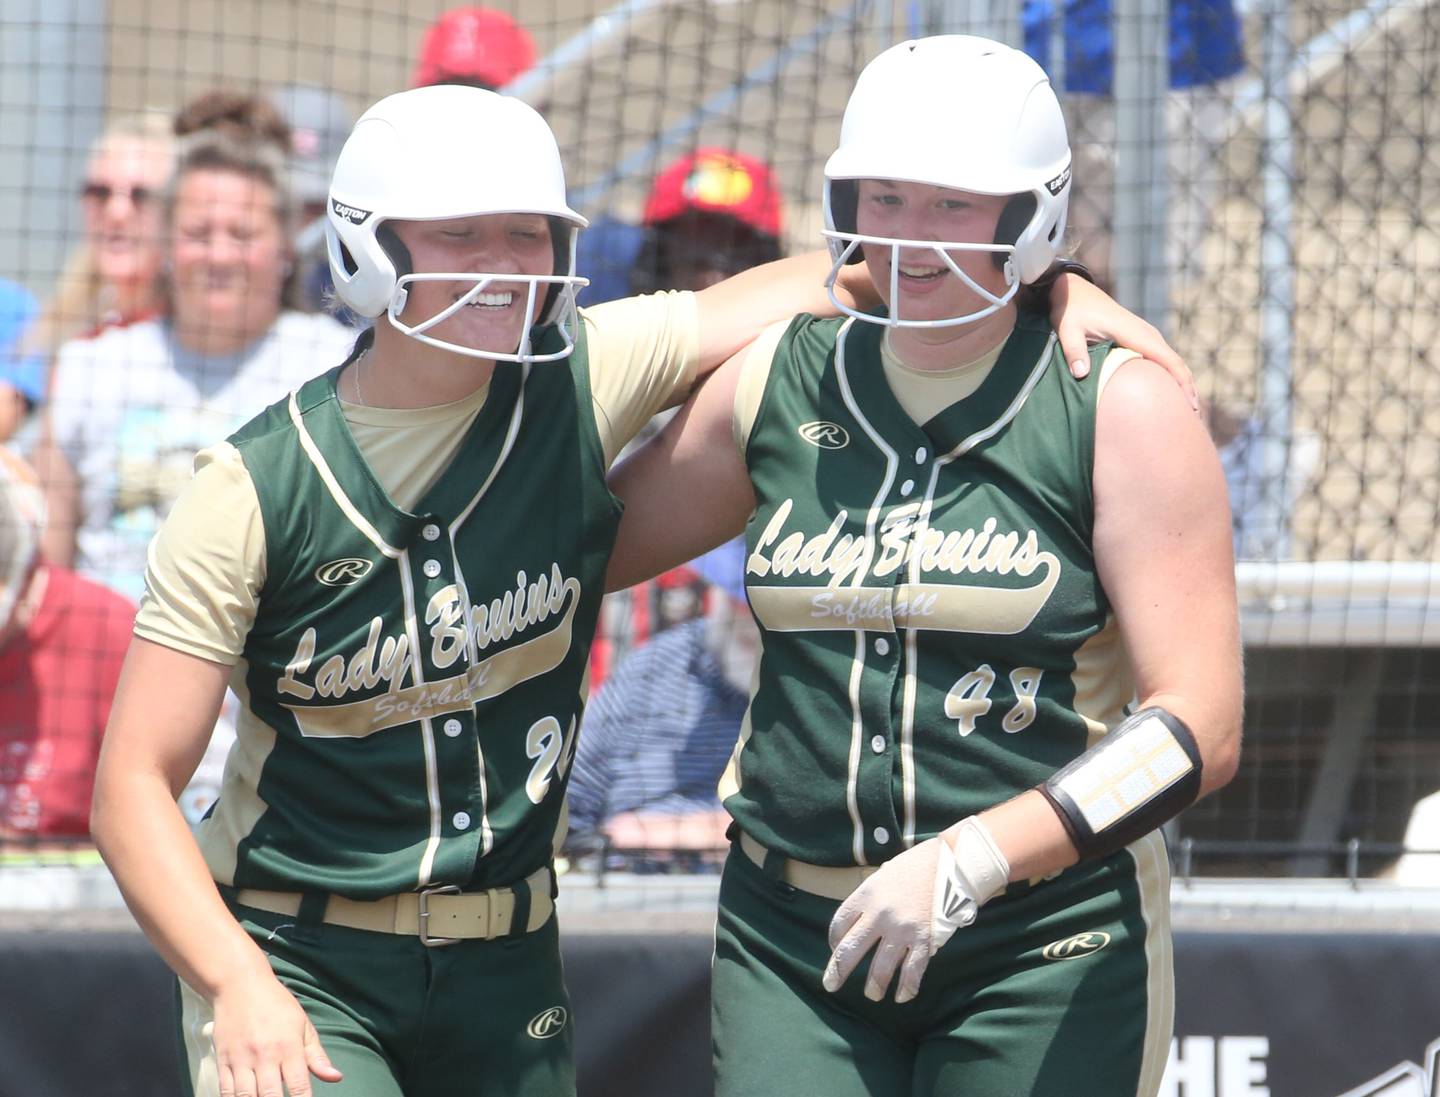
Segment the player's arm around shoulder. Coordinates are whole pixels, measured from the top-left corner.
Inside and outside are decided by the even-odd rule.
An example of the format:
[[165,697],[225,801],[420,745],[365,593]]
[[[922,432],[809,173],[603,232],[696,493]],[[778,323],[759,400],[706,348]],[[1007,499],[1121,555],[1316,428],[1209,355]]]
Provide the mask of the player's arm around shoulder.
[[[831,264],[829,252],[815,251],[770,262],[740,273],[697,293],[699,336],[698,374],[702,377],[739,352],[771,325],[805,313],[821,316],[840,315],[826,286]],[[844,267],[838,272],[834,288],[836,299],[853,309],[868,310],[882,304],[863,264]]]
[[657,436],[619,464],[608,477],[611,490],[624,502],[625,510],[606,579],[607,590],[619,590],[694,558],[741,532],[756,502],[734,430],[736,396],[749,348],[735,355],[696,390]]
[[1093,545],[1098,572],[1115,612],[1131,660],[1140,706],[1160,705],[1184,720],[1194,734],[1203,762],[1200,796],[1220,788],[1234,776],[1239,758],[1243,685],[1230,513],[1224,478],[1215,447],[1182,393],[1158,365],[1140,358],[1122,365],[1107,382],[1098,405],[1093,477],[1095,503]]

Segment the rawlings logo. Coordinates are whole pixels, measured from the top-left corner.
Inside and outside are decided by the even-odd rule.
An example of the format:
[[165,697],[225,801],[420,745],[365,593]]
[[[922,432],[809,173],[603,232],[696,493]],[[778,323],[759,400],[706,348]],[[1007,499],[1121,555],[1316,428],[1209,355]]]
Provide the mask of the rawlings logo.
[[567,1012],[563,1007],[555,1006],[543,1011],[531,1019],[525,1031],[533,1038],[538,1039],[547,1039],[558,1035],[565,1027],[568,1016]]
[[1046,960],[1060,960],[1083,957],[1098,952],[1111,942],[1111,935],[1102,931],[1094,931],[1075,935],[1065,939],[1048,944],[1041,952]]
[[372,211],[361,210],[332,199],[332,209],[335,215],[355,225],[362,224],[372,215]]
[[373,561],[357,558],[342,558],[324,564],[317,568],[314,574],[316,579],[322,584],[333,587],[353,585],[369,573],[373,566]]
[[819,448],[833,450],[844,448],[849,444],[849,433],[841,426],[835,423],[826,421],[814,421],[800,425],[797,429],[801,438]]

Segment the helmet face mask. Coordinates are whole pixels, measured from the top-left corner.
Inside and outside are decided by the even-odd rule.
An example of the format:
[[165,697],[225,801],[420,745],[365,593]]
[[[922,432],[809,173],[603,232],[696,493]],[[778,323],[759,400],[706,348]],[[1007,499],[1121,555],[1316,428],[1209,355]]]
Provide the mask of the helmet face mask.
[[[823,202],[825,233],[833,261],[826,285],[833,304],[849,316],[894,327],[949,327],[979,321],[1009,304],[1022,284],[1037,280],[1056,258],[1063,235],[1069,197],[1070,153],[1060,105],[1042,69],[1026,55],[1000,43],[972,36],[948,35],[902,43],[881,53],[864,69],[846,106],[839,145],[826,164]],[[992,241],[910,240],[861,235],[857,230],[857,188],[862,179],[924,184],[977,194],[1012,198]],[[981,301],[980,307],[961,315],[922,320],[903,319],[898,272],[901,249],[929,248]],[[889,316],[861,313],[839,300],[834,287],[842,266],[861,259],[861,244],[890,249]],[[1001,293],[983,287],[954,261],[954,253],[987,252],[994,254],[1007,284]],[[944,141],[936,135],[932,112],[944,108],[952,120]]]
[[[360,316],[384,317],[398,331],[428,345],[469,357],[518,362],[553,361],[566,357],[573,349],[578,320],[574,293],[589,282],[575,275],[576,239],[586,220],[568,206],[558,147],[544,119],[525,103],[476,88],[446,85],[415,89],[382,99],[360,118],[340,155],[331,185],[326,224],[327,249],[337,296]],[[530,274],[510,272],[415,270],[390,222],[436,221],[506,213],[536,214],[549,220],[557,258],[552,272]],[[427,334],[495,282],[525,283],[530,311],[518,347],[498,350],[471,346]],[[469,284],[460,300],[416,322],[400,321],[415,283],[433,281]],[[530,319],[536,301],[544,302],[537,324],[554,324],[562,334],[563,349],[539,356],[534,352]]]
[[[833,262],[826,282],[832,301],[846,313],[889,327],[933,328],[952,327],[975,322],[991,315],[1007,305],[1017,293],[1020,283],[1016,277],[1013,259],[1014,245],[1000,242],[988,243],[952,240],[908,239],[827,228],[823,233],[828,242]],[[901,318],[901,252],[930,252],[969,290],[982,300],[979,308],[962,314],[932,319]],[[889,308],[884,316],[857,312],[848,308],[836,298],[834,288],[839,272],[845,265],[863,258],[862,246],[867,244],[889,249],[889,277],[885,295]],[[1005,276],[1006,288],[998,293],[980,283],[955,260],[954,253],[984,253],[994,256]],[[832,187],[826,186],[827,224],[836,223],[828,211]],[[851,214],[848,224],[855,227],[857,218]]]

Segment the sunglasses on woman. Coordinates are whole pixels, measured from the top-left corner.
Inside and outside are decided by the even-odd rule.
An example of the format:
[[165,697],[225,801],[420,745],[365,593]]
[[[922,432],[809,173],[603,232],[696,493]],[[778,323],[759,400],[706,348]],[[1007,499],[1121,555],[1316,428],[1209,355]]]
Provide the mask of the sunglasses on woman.
[[134,206],[141,207],[153,199],[154,193],[152,188],[141,186],[127,187],[92,181],[85,184],[81,192],[84,199],[99,205],[106,205],[116,195],[122,195]]

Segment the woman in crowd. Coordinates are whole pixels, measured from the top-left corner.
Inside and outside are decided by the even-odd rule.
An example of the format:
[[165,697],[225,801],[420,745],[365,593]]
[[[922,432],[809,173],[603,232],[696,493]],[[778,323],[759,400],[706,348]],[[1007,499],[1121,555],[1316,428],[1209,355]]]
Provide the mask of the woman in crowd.
[[[711,378],[657,439],[618,469],[611,486],[627,504],[609,582],[618,587],[686,559],[745,529],[747,593],[763,639],[757,681],[722,794],[736,827],[722,885],[713,988],[718,1094],[853,1097],[977,1094],[1116,1097],[1158,1092],[1171,1025],[1167,862],[1158,827],[1234,775],[1240,735],[1241,673],[1228,511],[1219,463],[1197,415],[1155,363],[1102,346],[1088,378],[1071,376],[1047,318],[1016,308],[1016,293],[1050,265],[1064,231],[1071,162],[1060,108],[1042,70],[1022,53],[985,39],[951,36],[904,43],[883,53],[861,73],[826,171],[824,206],[836,273],[863,259],[886,306],[776,326]],[[941,108],[951,122],[945,143],[934,140],[933,119]]]
[[190,473],[194,453],[309,377],[316,359],[345,353],[354,335],[329,317],[286,310],[294,207],[286,188],[286,144],[274,132],[275,111],[261,100],[211,95],[203,112],[192,106],[173,172],[153,203],[163,244],[163,290],[160,315],[67,343],[60,349],[35,464],[48,493],[47,558],[85,573],[137,601],[142,589],[146,547]]
[[66,263],[54,292],[0,374],[0,440],[11,437],[27,413],[44,401],[49,381],[47,374],[55,353],[66,342],[154,315],[160,307],[158,280],[162,258],[160,199],[174,156],[170,119],[160,112],[151,112],[126,118],[110,126],[92,146],[81,190],[84,241]]

